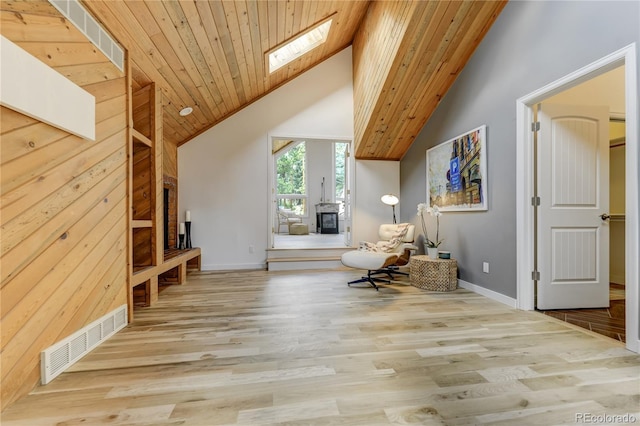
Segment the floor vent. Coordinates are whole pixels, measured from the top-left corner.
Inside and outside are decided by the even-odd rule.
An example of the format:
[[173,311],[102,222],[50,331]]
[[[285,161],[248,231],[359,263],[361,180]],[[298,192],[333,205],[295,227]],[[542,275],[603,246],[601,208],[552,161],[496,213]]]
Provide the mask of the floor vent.
[[44,386],[101,343],[123,328],[127,325],[127,305],[122,305],[113,311],[59,342],[41,352],[41,381]]

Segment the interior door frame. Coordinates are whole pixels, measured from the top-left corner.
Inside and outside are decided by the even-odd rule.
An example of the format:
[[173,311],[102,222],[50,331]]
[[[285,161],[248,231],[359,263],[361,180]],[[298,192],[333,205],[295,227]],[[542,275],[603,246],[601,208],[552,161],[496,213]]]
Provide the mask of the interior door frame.
[[[346,247],[351,247],[352,243],[352,231],[353,211],[352,204],[353,200],[351,195],[352,191],[352,174],[354,167],[352,163],[352,150],[353,142],[352,140],[344,141],[347,145],[346,149],[344,187],[344,212],[343,227],[344,243]],[[334,163],[334,176],[335,174],[335,161]]]
[[[304,136],[285,133],[283,134],[268,134],[268,178],[267,185],[269,205],[268,212],[268,248],[273,250],[275,241],[275,231],[276,209],[277,203],[275,189],[276,188],[275,161],[275,156],[272,154],[274,141],[283,139],[300,140],[331,143],[336,142],[343,142],[349,144],[349,151],[353,152],[353,137],[327,136]],[[347,183],[351,196],[351,203],[353,203],[354,192],[353,177],[353,171],[355,167],[353,155],[349,156],[349,178]],[[353,213],[350,219],[350,225],[353,226]],[[332,168],[332,174],[335,169]]]
[[638,148],[638,89],[636,44],[633,43],[524,96],[516,100],[516,141],[517,145],[516,154],[517,265],[517,297],[516,306],[523,310],[535,310],[535,283],[532,277],[535,256],[534,247],[535,238],[533,198],[534,192],[534,142],[531,127],[534,116],[534,106],[545,99],[623,65],[625,70],[626,154],[626,189],[625,193],[626,239],[625,248],[626,270],[626,348],[634,352],[640,352],[640,339],[638,325],[640,321],[639,290],[640,266],[637,261],[640,256],[639,209],[639,178],[640,160]]

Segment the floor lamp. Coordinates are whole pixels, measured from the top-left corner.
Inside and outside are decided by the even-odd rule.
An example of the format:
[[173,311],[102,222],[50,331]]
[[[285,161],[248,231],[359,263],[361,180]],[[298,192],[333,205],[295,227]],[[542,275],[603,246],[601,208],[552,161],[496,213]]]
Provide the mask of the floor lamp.
[[389,205],[392,207],[393,215],[393,223],[395,224],[397,223],[396,218],[395,210],[395,206],[399,201],[398,197],[392,194],[386,194],[381,197],[381,200],[384,204]]

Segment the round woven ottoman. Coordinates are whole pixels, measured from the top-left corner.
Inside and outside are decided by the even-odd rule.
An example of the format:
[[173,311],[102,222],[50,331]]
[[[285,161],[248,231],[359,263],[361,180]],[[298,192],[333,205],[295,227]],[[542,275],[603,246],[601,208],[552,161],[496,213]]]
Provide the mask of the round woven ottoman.
[[457,261],[454,259],[432,259],[428,256],[424,255],[417,255],[410,258],[410,281],[413,286],[430,291],[454,291],[457,287]]

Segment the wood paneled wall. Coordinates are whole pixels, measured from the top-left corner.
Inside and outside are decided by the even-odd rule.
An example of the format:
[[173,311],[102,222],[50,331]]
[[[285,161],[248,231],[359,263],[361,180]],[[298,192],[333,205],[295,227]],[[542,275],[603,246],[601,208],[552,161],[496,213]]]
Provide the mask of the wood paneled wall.
[[178,195],[177,191],[178,185],[178,151],[177,144],[165,136],[163,142],[163,187],[169,190],[169,214],[167,219],[169,228],[168,235],[168,243],[169,247],[176,247],[178,223],[177,199]]
[[163,171],[164,175],[175,179],[178,179],[177,158],[178,152],[176,144],[165,140],[163,146],[164,150],[163,155]]
[[6,108],[2,108],[0,157],[1,177],[1,258],[1,319],[2,409],[39,383],[41,351],[127,301],[127,93],[125,74],[119,70],[71,24],[67,21],[46,1],[0,2],[1,30],[3,35],[95,96],[96,100],[96,141],[84,140]]
[[452,1],[428,0],[424,1],[377,1],[372,3],[354,39],[354,123],[355,157],[359,159],[375,159],[400,160],[406,152],[506,4],[506,1]]
[[375,108],[379,107],[379,100],[384,98],[382,93],[389,76],[408,27],[415,10],[419,2],[408,1],[383,1],[371,3],[367,12],[354,39],[353,46],[354,109],[354,134],[356,158],[366,158],[374,154],[364,150],[366,132]]

